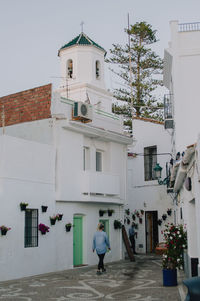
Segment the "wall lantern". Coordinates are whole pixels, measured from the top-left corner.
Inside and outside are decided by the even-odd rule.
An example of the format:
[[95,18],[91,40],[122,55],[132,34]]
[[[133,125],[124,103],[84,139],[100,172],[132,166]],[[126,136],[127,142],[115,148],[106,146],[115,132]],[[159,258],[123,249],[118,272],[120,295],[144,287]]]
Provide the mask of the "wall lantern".
[[163,168],[158,164],[160,163],[156,163],[155,168],[154,166],[155,176],[158,181],[158,184],[161,185],[167,185],[169,182],[169,177],[167,177],[163,180],[161,180],[161,176],[162,170]]

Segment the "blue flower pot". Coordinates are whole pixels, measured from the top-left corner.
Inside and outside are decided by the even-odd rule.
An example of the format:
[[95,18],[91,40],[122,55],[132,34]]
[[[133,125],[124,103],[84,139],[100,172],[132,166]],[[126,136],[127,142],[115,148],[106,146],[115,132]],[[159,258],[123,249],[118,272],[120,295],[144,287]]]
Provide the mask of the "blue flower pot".
[[163,286],[176,286],[177,284],[177,269],[163,269]]

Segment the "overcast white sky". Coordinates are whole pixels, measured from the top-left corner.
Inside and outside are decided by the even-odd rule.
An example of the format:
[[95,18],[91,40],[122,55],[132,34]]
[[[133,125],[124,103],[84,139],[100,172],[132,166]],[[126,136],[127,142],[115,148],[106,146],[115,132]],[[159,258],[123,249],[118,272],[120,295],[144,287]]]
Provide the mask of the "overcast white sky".
[[[170,37],[169,24],[170,20],[177,20],[181,23],[197,22],[200,21],[200,0],[100,0],[0,0],[0,96],[6,95],[52,82],[55,88],[59,86],[59,79],[54,78],[60,76],[59,61],[57,54],[59,48],[72,39],[81,32],[80,22],[84,20],[84,32],[92,39],[108,51],[112,46],[113,43],[124,43],[128,40],[124,30],[127,25],[127,14],[129,11],[130,19],[130,25],[136,22],[145,21],[153,26],[153,29],[157,29],[157,36],[160,41],[157,43],[156,52],[163,57],[164,48],[167,47]],[[110,75],[107,79],[107,87],[109,88],[113,86]]]

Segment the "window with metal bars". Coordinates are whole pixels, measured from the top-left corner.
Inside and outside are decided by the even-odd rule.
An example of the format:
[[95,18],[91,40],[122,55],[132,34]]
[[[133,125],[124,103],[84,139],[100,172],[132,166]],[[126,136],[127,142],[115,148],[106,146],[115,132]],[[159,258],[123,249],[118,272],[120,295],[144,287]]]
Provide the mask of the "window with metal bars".
[[154,168],[157,162],[157,146],[152,146],[150,147],[145,147],[144,150],[144,173],[145,181],[155,180],[156,179],[155,174]]
[[25,239],[24,244],[25,248],[30,247],[37,247],[38,245],[38,209],[26,209],[25,214]]

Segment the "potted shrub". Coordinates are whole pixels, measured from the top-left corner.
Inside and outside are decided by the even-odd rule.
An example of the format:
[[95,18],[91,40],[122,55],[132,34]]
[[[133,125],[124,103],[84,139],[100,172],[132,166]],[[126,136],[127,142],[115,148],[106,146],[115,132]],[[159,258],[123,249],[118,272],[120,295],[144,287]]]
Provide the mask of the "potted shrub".
[[177,284],[177,268],[182,270],[183,266],[183,252],[187,247],[187,234],[183,227],[183,225],[175,225],[171,223],[172,224],[167,224],[165,227],[164,233],[164,237],[167,249],[163,255],[163,262],[162,260],[163,268],[163,285],[166,286],[176,286]]
[[66,231],[66,232],[70,232],[72,225],[70,222],[65,225]]
[[167,216],[166,214],[163,214],[162,217],[163,220],[166,220]]
[[48,233],[50,228],[44,224],[40,223],[38,226],[39,231],[41,231],[41,234],[45,235],[46,233],[47,231]]
[[55,215],[51,217],[50,216],[50,221],[51,225],[55,225],[57,218],[57,216]]
[[62,220],[63,214],[58,214],[57,213],[56,218],[58,221]]
[[1,235],[6,235],[7,234],[7,230],[8,231],[12,228],[8,227],[7,227],[3,225],[1,227],[0,225]]
[[126,215],[130,215],[130,209],[125,209],[125,211]]
[[27,206],[28,206],[28,203],[22,202],[20,204],[21,211],[25,211]]
[[41,205],[43,206],[41,206],[42,212],[46,212],[48,207],[48,206]]
[[159,219],[158,218],[157,223],[160,227],[162,223],[162,221],[163,220]]
[[172,209],[170,208],[167,209],[167,213],[170,217],[172,213]]
[[114,210],[112,209],[108,209],[108,216],[112,216],[112,215],[114,212]]
[[114,229],[121,229],[122,228],[122,224],[121,221],[117,220],[114,220]]
[[99,216],[103,216],[104,214],[105,212],[106,214],[106,210],[100,209],[99,212]]

